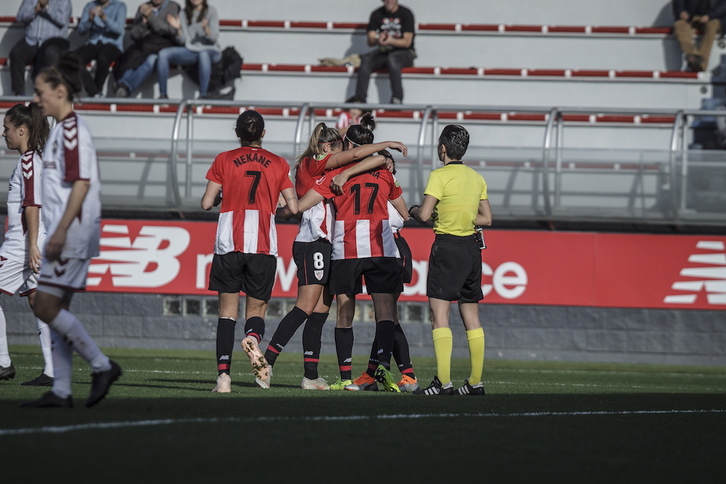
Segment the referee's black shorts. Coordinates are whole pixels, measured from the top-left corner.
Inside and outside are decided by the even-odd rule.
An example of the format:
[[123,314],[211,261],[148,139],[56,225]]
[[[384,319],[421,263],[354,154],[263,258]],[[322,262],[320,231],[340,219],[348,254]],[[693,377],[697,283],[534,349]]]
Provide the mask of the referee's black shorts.
[[473,236],[457,236],[446,234],[436,234],[435,240],[432,246],[429,262],[427,282],[427,296],[448,301],[477,302],[484,298],[481,288],[482,269],[481,252]]
[[214,254],[210,274],[208,290],[225,293],[236,293],[243,292],[248,296],[265,301],[270,299],[275,280],[277,260],[275,256],[264,254],[251,254],[239,252],[231,252],[224,255]]
[[329,280],[331,259],[332,245],[327,239],[319,239],[312,242],[293,242],[293,258],[297,268],[298,286],[315,285],[327,285]]

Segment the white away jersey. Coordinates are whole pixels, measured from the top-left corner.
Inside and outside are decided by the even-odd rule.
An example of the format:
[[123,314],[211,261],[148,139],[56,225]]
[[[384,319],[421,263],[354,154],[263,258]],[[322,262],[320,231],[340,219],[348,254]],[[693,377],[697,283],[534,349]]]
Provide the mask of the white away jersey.
[[[9,181],[9,187],[7,203],[7,221],[8,227],[5,233],[4,241],[0,249],[0,257],[17,261],[27,261],[27,229],[23,215],[24,208],[30,206],[42,207],[42,191],[41,186],[43,161],[39,153],[29,150],[22,155],[13,171]],[[43,220],[43,210],[41,210],[37,244],[42,249],[45,239],[45,228]]]
[[99,254],[101,208],[101,183],[96,152],[90,132],[84,120],[72,112],[68,117],[56,124],[50,132],[44,153],[43,187],[44,215],[48,237],[54,233],[65,211],[73,184],[76,180],[89,180],[90,186],[79,215],[71,224],[68,230],[65,246],[61,255],[67,258],[89,259]]

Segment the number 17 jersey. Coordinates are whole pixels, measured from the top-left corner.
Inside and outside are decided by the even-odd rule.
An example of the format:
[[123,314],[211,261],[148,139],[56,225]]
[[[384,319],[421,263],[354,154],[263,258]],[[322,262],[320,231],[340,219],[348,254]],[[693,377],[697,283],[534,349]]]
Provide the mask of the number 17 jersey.
[[245,146],[237,149],[221,153],[215,159],[206,176],[208,180],[222,185],[222,197],[215,244],[215,253],[221,255],[231,252],[277,255],[277,236],[274,218],[280,192],[285,189],[293,187],[288,164],[286,160],[262,148]]
[[402,195],[402,190],[395,178],[384,166],[352,177],[342,188],[343,193],[340,195],[333,193],[329,185],[332,178],[348,167],[341,167],[327,173],[316,182],[313,189],[326,198],[331,199],[336,209],[333,233],[332,260],[371,258],[369,257],[389,257],[398,258],[399,254],[389,221],[388,201],[396,199]]

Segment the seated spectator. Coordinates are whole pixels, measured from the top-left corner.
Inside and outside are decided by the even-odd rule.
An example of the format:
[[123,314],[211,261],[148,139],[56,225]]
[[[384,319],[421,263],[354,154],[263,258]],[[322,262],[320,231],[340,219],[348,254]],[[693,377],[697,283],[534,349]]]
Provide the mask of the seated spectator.
[[178,4],[170,0],[151,0],[140,5],[136,14],[130,33],[130,37],[134,42],[120,57],[114,69],[114,75],[116,79],[116,97],[127,97],[134,92],[153,71],[155,66],[159,50],[176,45],[176,29],[169,23],[169,19],[178,16],[181,9]]
[[369,82],[371,74],[376,69],[387,68],[392,92],[390,102],[394,104],[401,104],[403,99],[403,92],[401,70],[406,67],[411,67],[416,56],[414,48],[415,23],[412,11],[405,7],[398,4],[398,0],[383,0],[384,5],[371,13],[367,30],[367,44],[377,48],[368,53],[361,55],[361,63],[359,68],[355,96],[361,102],[366,102]]
[[90,34],[88,40],[80,47],[74,51],[85,66],[94,59],[97,63],[94,78],[86,68],[82,70],[81,75],[85,91],[90,96],[97,96],[102,90],[107,78],[110,65],[122,54],[127,8],[123,2],[116,0],[93,0],[85,5],[77,30],[80,35]]
[[177,42],[182,45],[163,49],[158,53],[157,66],[157,76],[161,99],[168,99],[167,84],[170,63],[181,67],[197,64],[199,92],[199,98],[206,98],[213,64],[221,60],[221,50],[217,42],[219,34],[219,19],[215,7],[207,5],[207,0],[185,0],[185,6],[179,17],[170,17],[169,22],[177,31]]
[[25,25],[25,33],[24,38],[18,41],[11,49],[9,55],[12,94],[16,96],[22,96],[26,95],[24,70],[27,64],[33,62],[32,79],[44,68],[56,64],[60,57],[69,49],[68,28],[72,12],[71,0],[23,0],[17,13],[16,21]]
[[[672,4],[675,21],[674,26],[674,32],[683,53],[685,69],[692,72],[699,72],[705,70],[708,66],[708,61],[714,40],[720,30],[719,13],[713,11],[711,0],[673,0]],[[695,46],[693,38],[697,31],[703,31],[700,47]],[[722,11],[723,2],[715,2],[713,6]]]

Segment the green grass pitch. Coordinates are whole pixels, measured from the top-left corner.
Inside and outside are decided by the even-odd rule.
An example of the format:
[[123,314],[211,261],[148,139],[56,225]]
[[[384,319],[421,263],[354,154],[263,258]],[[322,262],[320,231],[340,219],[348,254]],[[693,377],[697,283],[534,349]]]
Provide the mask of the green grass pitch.
[[[40,373],[42,360],[37,347],[14,346],[10,349],[18,374],[14,380],[0,382],[0,477],[3,483],[63,482],[82,483],[229,483],[356,482],[599,483],[726,483],[726,367],[706,367],[487,360],[484,377],[485,397],[429,397],[378,392],[317,392],[298,389],[302,375],[302,356],[283,353],[276,364],[271,390],[256,388],[245,355],[238,347],[234,352],[232,394],[212,394],[216,373],[213,351],[184,351],[109,349],[108,354],[122,365],[125,374],[112,388],[109,397],[91,410],[83,406],[91,382],[86,364],[76,358],[74,369],[74,409],[19,409],[18,403],[38,397],[45,389],[19,386]],[[435,372],[434,358],[416,358],[414,364],[419,381],[426,386]],[[334,355],[323,355],[319,373],[331,383],[338,376]],[[454,360],[451,374],[459,386],[468,375],[468,360]],[[354,357],[354,377],[363,370],[367,357]]]

